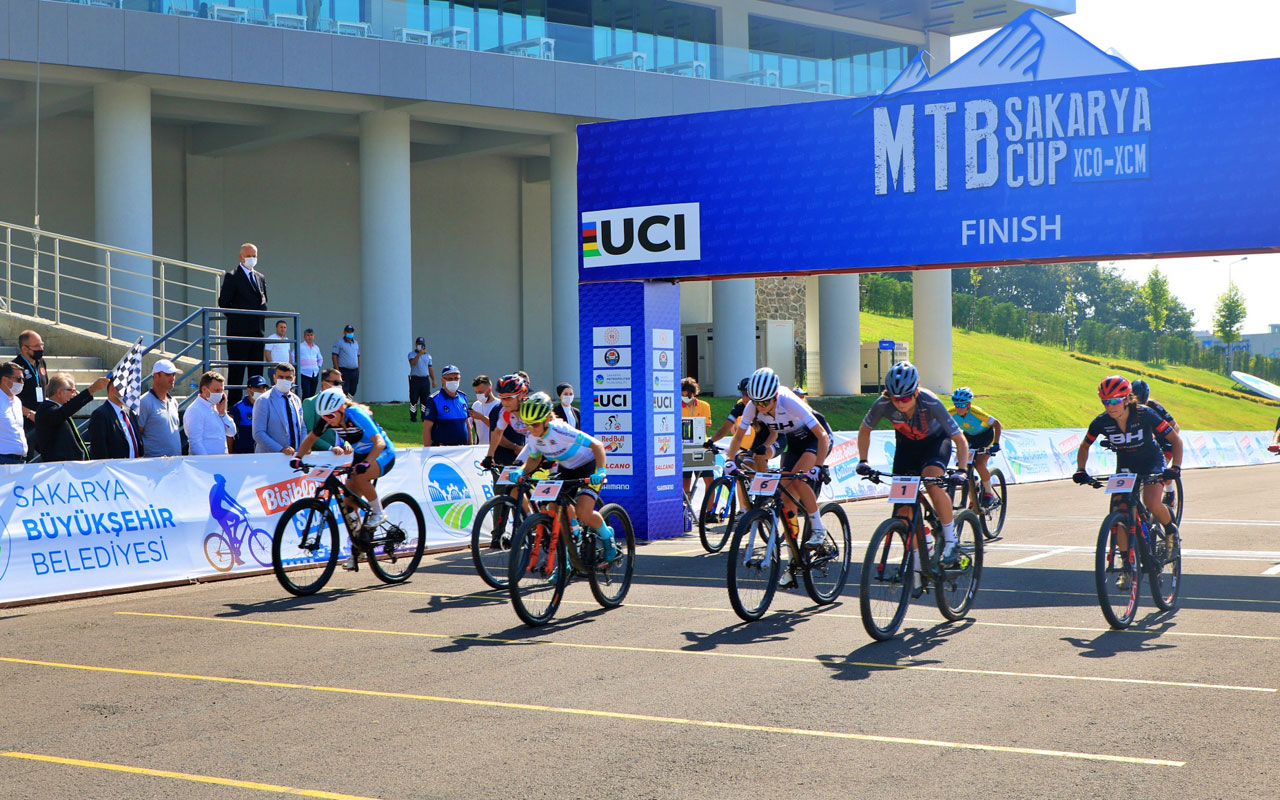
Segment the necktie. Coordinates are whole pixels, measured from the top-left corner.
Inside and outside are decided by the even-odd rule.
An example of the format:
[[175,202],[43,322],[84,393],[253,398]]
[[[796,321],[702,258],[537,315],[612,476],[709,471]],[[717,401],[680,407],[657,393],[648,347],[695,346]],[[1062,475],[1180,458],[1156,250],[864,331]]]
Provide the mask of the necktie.
[[296,427],[293,412],[288,394],[281,394],[285,407],[285,412],[289,433],[289,438],[290,446],[296,450],[298,444]]
[[123,426],[126,431],[130,441],[131,447],[130,458],[137,457],[139,454],[138,443],[128,416],[127,412],[121,411],[121,417],[123,421]]
[[246,273],[252,286],[256,292],[260,292],[259,286],[254,271],[250,270],[246,270]]

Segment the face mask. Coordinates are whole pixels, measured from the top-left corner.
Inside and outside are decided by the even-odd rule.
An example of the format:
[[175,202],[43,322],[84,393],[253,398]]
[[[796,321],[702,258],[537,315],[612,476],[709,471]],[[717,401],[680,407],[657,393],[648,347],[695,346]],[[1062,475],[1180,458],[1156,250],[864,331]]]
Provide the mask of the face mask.
[[571,406],[575,398],[573,394],[567,393],[561,396],[561,402],[563,406]]
[[222,401],[224,394],[223,392],[211,392],[209,396],[209,402],[214,405],[216,405]]
[[343,338],[349,341],[354,340],[354,334],[352,333],[346,333]]
[[292,380],[284,379],[277,379],[274,384],[277,391],[284,393],[290,392],[293,386]]
[[481,392],[477,392],[476,397],[481,402],[487,402],[489,398],[488,397],[487,393]]
[[683,397],[683,403],[692,405],[695,401],[695,397]]
[[447,390],[452,393],[456,393],[460,385],[460,381],[447,381],[444,385]]
[[251,405],[260,397],[260,393],[250,391],[245,394]]
[[17,395],[21,394],[24,389],[25,385],[23,382],[13,382],[11,388],[12,394]]
[[257,257],[250,256],[243,259],[244,266],[249,270],[253,270],[256,266],[257,261],[258,261]]
[[32,360],[38,360],[42,358],[44,354],[44,349],[36,349],[32,351]]

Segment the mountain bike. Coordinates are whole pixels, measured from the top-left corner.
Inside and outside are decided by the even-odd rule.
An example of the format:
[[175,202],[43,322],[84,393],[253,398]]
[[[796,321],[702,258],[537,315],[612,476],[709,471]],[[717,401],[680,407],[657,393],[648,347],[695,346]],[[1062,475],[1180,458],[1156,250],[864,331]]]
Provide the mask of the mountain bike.
[[[490,586],[496,589],[507,588],[507,574],[510,550],[515,533],[526,518],[529,494],[536,482],[530,481],[519,482],[515,479],[523,468],[519,466],[487,468],[494,478],[495,496],[484,503],[477,512],[472,528],[471,551],[473,562],[480,577]],[[514,489],[518,495],[513,498],[508,492]]]
[[[408,579],[420,563],[424,553],[426,528],[422,510],[414,497],[404,493],[394,493],[383,498],[384,520],[373,530],[362,523],[369,510],[368,502],[347,488],[338,478],[353,472],[353,465],[333,467],[303,463],[295,469],[317,483],[313,496],[295,501],[279,517],[272,543],[272,567],[283,588],[294,595],[303,596],[318,592],[331,578],[342,550],[337,521],[342,516],[357,557],[362,551],[375,575],[384,583],[399,583]],[[358,509],[347,508],[344,502],[348,497],[358,502]]]
[[[941,556],[944,544],[939,520],[923,488],[932,485],[946,488],[961,472],[951,469],[945,477],[895,476],[873,471],[863,478],[877,484],[890,480],[890,502],[907,511],[903,517],[897,511],[877,528],[870,541],[864,558],[860,580],[860,612],[864,628],[873,639],[883,641],[894,637],[903,620],[911,599],[931,590],[944,618],[954,621],[963,618],[971,607],[979,587],[983,562],[983,537],[979,534],[980,524],[975,514],[967,509],[955,512],[954,523],[959,549],[958,564],[950,567],[942,565]],[[920,586],[913,591],[916,580]]]
[[[741,470],[751,477],[748,490],[752,505],[735,524],[727,567],[727,586],[731,605],[740,618],[747,621],[758,620],[768,608],[778,588],[783,565],[782,543],[789,551],[786,568],[794,586],[797,571],[802,574],[806,590],[815,603],[826,605],[835,601],[845,585],[850,561],[851,535],[847,516],[839,504],[830,502],[820,507],[821,518],[828,537],[818,548],[803,547],[797,539],[809,540],[812,526],[806,515],[802,528],[796,524],[796,512],[803,504],[785,487],[784,480],[807,479],[805,473],[780,473],[758,472],[744,466]],[[790,502],[790,509],[783,508],[784,497]]]
[[[1181,525],[1184,507],[1184,492],[1181,474],[1170,480],[1164,481],[1164,488],[1162,494],[1162,501],[1169,509],[1175,525]],[[1115,448],[1105,439],[1098,439],[1103,449],[1115,452]],[[1164,457],[1168,458],[1169,454],[1166,452]]]
[[596,498],[596,507],[614,533],[614,542],[620,554],[610,562],[602,560],[603,548],[595,532],[570,520],[569,510],[574,504],[580,491],[589,484],[584,480],[541,480],[529,496],[541,509],[526,518],[516,533],[508,563],[508,589],[514,610],[526,625],[537,627],[550,621],[561,603],[564,590],[571,577],[587,577],[595,600],[606,609],[621,606],[631,584],[635,558],[635,538],[631,520],[619,504],[604,504]]
[[[699,534],[704,549],[711,553],[721,552],[727,542],[740,513],[739,504],[741,497],[746,497],[748,482],[740,470],[737,474],[723,474],[713,480],[705,495],[697,519]],[[750,452],[740,451],[736,459],[740,469],[751,457]],[[724,449],[708,442],[706,447],[714,452],[719,452]]]
[[989,453],[989,448],[974,448],[969,450],[969,460],[965,471],[967,479],[963,485],[950,484],[947,492],[951,497],[953,507],[957,510],[966,508],[974,513],[980,522],[983,535],[988,541],[998,538],[1003,527],[1007,511],[1007,492],[1006,479],[1000,469],[990,469],[991,487],[996,502],[990,506],[983,506],[979,477],[974,463],[976,456]]
[[1142,573],[1148,574],[1152,597],[1159,610],[1171,611],[1177,608],[1181,571],[1180,533],[1176,536],[1173,549],[1168,548],[1163,536],[1155,533],[1157,524],[1142,500],[1142,487],[1162,482],[1161,474],[1137,475],[1130,473],[1117,473],[1104,479],[1100,476],[1089,480],[1092,488],[1105,488],[1111,498],[1111,509],[1100,529],[1095,557],[1095,582],[1102,612],[1112,628],[1119,630],[1129,627],[1136,615]]
[[203,541],[204,552],[210,565],[219,572],[229,572],[238,564],[244,564],[242,557],[243,547],[247,540],[250,556],[263,567],[271,566],[271,554],[272,538],[264,529],[251,527],[248,519],[241,517],[232,522],[224,522],[222,531],[207,534]]

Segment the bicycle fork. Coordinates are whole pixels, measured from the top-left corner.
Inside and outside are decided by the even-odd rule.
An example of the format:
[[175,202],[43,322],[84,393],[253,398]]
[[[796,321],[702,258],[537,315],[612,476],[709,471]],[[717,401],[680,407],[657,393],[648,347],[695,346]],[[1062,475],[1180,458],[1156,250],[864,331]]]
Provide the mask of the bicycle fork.
[[[547,551],[547,562],[542,572],[544,578],[554,574],[556,555],[558,551],[558,543],[561,531],[561,514],[556,514],[553,518],[550,540],[546,545]],[[540,526],[535,537],[529,560],[527,571],[531,573],[536,572],[542,546],[543,530]]]

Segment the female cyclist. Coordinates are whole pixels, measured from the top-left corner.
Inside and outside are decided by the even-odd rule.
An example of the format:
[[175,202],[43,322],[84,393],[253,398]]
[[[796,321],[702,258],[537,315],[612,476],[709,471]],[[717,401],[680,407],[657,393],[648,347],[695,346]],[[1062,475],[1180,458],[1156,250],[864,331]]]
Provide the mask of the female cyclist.
[[[896,445],[892,470],[893,475],[918,475],[924,477],[942,477],[950,461],[954,445],[958,464],[967,464],[968,444],[955,420],[935,394],[919,387],[918,371],[910,362],[902,361],[892,365],[885,378],[885,389],[866,414],[858,432],[858,451],[861,457],[856,470],[861,475],[870,474],[871,470],[865,456],[869,449],[871,430],[885,417],[895,429]],[[942,528],[943,541],[942,564],[948,568],[958,563],[958,541],[955,533],[953,508],[945,488],[929,484],[927,491]],[[898,512],[905,515],[910,510],[903,508]],[[963,481],[963,472],[956,478]]]
[[574,508],[577,521],[595,531],[603,547],[602,561],[612,562],[621,555],[614,542],[614,532],[595,508],[599,488],[605,481],[606,452],[600,441],[574,428],[561,418],[553,418],[553,407],[550,396],[539,391],[520,402],[519,417],[529,427],[525,445],[516,462],[523,463],[523,475],[529,477],[539,470],[544,459],[555,462],[558,468],[554,476],[557,480],[586,480],[587,484],[579,489]]
[[998,419],[972,404],[973,392],[967,387],[960,387],[951,394],[952,406],[949,412],[964,434],[969,448],[975,449],[986,448],[986,452],[974,457],[974,465],[981,479],[981,501],[983,506],[988,508],[996,503],[996,498],[991,489],[991,476],[988,466],[989,457],[1000,451],[999,441],[1002,431],[1002,426]]
[[[377,478],[388,473],[394,465],[396,455],[393,443],[380,426],[375,422],[369,409],[353,402],[339,388],[335,387],[321,392],[316,401],[317,423],[299,446],[297,457],[290,462],[296,465],[310,452],[313,445],[326,431],[332,429],[339,440],[346,443],[346,452],[353,453],[353,470],[346,482],[347,487],[370,503],[370,511],[364,522],[365,528],[376,528],[384,519],[383,507],[373,483]],[[356,567],[356,552],[353,544],[352,553],[342,566],[353,571]],[[348,497],[344,502],[351,510],[356,507],[355,501]]]
[[[1077,471],[1072,478],[1077,484],[1088,485],[1091,479],[1085,469],[1090,445],[1102,435],[1117,453],[1117,472],[1133,472],[1138,475],[1161,473],[1164,480],[1172,480],[1179,475],[1182,456],[1182,443],[1178,434],[1169,423],[1148,407],[1140,403],[1128,380],[1117,374],[1104,379],[1099,386],[1098,393],[1105,410],[1091,422],[1077,453]],[[1162,527],[1168,552],[1174,552],[1178,541],[1178,532],[1169,509],[1161,500],[1162,486],[1157,483],[1143,487],[1143,502]],[[1126,570],[1117,577],[1117,588],[1125,589],[1132,576]],[[1166,440],[1170,445],[1170,463],[1167,467],[1159,440]],[[1121,550],[1127,549],[1127,534],[1120,533],[1117,543]]]

